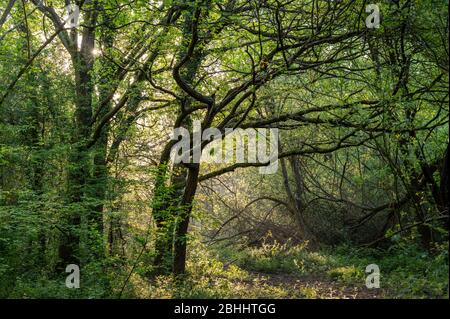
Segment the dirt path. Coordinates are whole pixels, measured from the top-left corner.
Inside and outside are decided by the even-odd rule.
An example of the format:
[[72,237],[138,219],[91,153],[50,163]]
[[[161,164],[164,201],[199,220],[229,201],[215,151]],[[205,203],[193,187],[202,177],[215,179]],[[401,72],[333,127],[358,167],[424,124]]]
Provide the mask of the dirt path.
[[249,289],[255,289],[255,283],[263,286],[265,285],[288,292],[288,298],[335,299],[370,299],[383,298],[383,289],[369,289],[362,283],[360,287],[347,285],[343,283],[331,280],[325,276],[313,275],[302,276],[287,274],[281,274],[265,273],[253,271],[248,271],[250,279],[245,281]]

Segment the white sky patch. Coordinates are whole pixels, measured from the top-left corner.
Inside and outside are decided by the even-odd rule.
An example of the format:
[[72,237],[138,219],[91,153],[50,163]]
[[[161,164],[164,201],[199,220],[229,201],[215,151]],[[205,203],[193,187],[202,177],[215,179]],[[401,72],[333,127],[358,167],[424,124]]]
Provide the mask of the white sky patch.
[[95,56],[99,56],[103,53],[102,52],[100,49],[96,48],[95,47],[92,51],[92,54]]

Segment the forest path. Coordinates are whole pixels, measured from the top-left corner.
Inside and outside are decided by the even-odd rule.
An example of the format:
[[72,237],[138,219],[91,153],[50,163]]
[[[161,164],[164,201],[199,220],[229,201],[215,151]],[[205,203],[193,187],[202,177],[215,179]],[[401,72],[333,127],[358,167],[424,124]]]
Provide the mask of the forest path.
[[[314,274],[308,275],[301,275],[274,273],[269,273],[247,270],[249,278],[243,282],[248,285],[248,289],[256,289],[262,287],[278,290],[283,294],[285,294],[285,298],[331,299],[378,299],[383,298],[383,289],[368,289],[363,282],[360,286],[350,285],[327,278],[325,275],[318,275]],[[264,298],[266,296],[260,296]]]

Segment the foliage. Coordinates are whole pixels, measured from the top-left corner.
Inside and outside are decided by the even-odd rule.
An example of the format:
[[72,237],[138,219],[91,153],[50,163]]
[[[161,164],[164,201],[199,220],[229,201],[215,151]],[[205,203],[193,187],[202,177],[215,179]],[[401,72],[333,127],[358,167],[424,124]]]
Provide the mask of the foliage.
[[[191,0],[151,1],[0,0],[0,298],[180,298],[270,297],[285,298],[347,298],[362,296],[379,297],[375,292],[362,289],[367,264],[376,263],[382,269],[383,296],[399,298],[448,298],[448,200],[449,196],[448,139],[448,1],[401,0],[380,2],[381,24],[375,29],[366,24],[366,1]],[[249,160],[241,162],[236,153],[229,160],[210,163],[194,161],[198,150],[206,152],[213,142],[205,139],[199,149],[190,144],[186,153],[190,163],[176,162],[174,131],[190,136],[204,135],[213,127],[227,138],[230,130],[278,129],[276,173],[260,174],[265,162]],[[81,268],[81,289],[70,289],[64,285],[66,266],[75,264]],[[79,5],[79,20],[70,26],[64,24],[67,3]],[[264,137],[248,137],[245,156],[257,150]],[[239,143],[234,141],[227,151],[238,151]],[[218,147],[208,155],[220,154]]]

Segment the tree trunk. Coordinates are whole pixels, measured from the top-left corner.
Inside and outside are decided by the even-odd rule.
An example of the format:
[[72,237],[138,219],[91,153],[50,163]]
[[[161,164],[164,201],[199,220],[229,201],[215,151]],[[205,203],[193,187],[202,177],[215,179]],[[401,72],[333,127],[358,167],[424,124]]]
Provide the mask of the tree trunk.
[[62,238],[59,249],[60,264],[58,268],[64,268],[68,264],[80,264],[80,251],[79,251],[82,216],[85,209],[83,202],[90,171],[90,164],[89,151],[85,145],[88,140],[91,132],[92,102],[92,84],[91,73],[93,65],[93,60],[92,53],[94,46],[94,42],[93,35],[84,34],[83,38],[82,51],[78,52],[74,54],[73,63],[75,71],[76,108],[75,113],[75,133],[73,136],[73,147],[70,152],[69,159],[68,186],[68,200],[70,208],[66,218],[67,224],[67,230],[66,235]]
[[174,253],[173,272],[176,276],[185,272],[187,244],[186,236],[187,234],[192,206],[195,195],[197,189],[200,165],[198,164],[193,164],[191,169],[189,168],[186,185],[181,204],[182,209],[178,217],[175,229],[174,248]]

